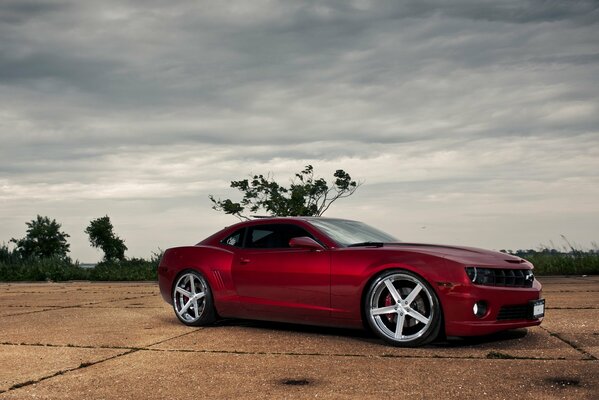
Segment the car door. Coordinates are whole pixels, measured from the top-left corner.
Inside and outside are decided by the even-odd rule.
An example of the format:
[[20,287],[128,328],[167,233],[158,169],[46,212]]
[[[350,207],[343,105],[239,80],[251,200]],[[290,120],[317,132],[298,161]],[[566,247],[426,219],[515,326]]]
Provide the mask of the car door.
[[250,318],[269,319],[293,322],[296,321],[325,319],[330,316],[330,254],[325,248],[318,250],[289,247],[289,240],[294,237],[306,236],[311,237],[312,235],[299,226],[291,224],[264,224],[248,227],[243,248],[238,250],[233,264],[232,276],[237,293]]

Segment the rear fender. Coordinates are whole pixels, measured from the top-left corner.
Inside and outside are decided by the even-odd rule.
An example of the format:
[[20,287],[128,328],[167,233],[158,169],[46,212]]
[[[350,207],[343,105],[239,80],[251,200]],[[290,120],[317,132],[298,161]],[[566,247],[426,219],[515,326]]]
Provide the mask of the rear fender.
[[218,302],[228,290],[232,290],[232,282],[230,278],[231,265],[233,258],[233,253],[227,250],[210,246],[196,245],[169,249],[165,252],[161,260],[158,270],[159,285],[163,299],[172,305],[172,290],[178,276],[186,270],[193,270],[202,274],[207,281],[213,294],[215,306],[218,311]]

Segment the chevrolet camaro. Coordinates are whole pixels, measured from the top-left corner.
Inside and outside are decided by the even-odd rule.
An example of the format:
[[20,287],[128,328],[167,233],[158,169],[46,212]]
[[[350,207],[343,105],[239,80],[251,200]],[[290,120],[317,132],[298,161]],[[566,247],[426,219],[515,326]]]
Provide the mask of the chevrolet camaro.
[[430,342],[441,334],[448,336],[468,336],[483,335],[505,330],[539,325],[543,319],[545,302],[541,297],[541,285],[534,277],[532,264],[516,256],[477,248],[402,242],[388,234],[357,221],[318,217],[273,218],[252,219],[226,228],[192,246],[171,248],[165,251],[158,268],[159,284],[162,297],[173,306],[176,317],[184,324],[192,326],[209,325],[219,318],[239,318],[353,328],[369,328],[384,341],[397,346],[419,346]]

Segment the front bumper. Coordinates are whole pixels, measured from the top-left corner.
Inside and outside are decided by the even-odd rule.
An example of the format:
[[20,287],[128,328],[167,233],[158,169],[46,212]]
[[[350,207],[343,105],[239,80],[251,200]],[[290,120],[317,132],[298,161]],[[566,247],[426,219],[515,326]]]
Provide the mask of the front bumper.
[[[543,318],[531,319],[521,316],[509,320],[498,318],[502,307],[519,306],[526,306],[531,301],[541,299],[542,289],[541,284],[535,280],[532,287],[528,288],[503,287],[475,285],[470,283],[439,288],[440,298],[444,313],[445,321],[445,332],[447,336],[475,336],[489,334],[505,330],[527,327],[541,324]],[[473,314],[473,305],[478,301],[484,301],[487,305],[487,313],[480,319]]]

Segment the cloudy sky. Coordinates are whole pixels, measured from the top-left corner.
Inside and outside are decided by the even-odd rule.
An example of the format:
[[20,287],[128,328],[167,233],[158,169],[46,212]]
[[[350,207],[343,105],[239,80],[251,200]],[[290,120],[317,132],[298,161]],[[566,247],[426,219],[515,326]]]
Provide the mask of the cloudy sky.
[[83,231],[91,219],[109,214],[117,232],[129,247],[128,255],[146,257],[159,248],[194,243],[237,219],[212,210],[208,195],[237,198],[228,183],[255,173],[269,173],[284,184],[307,164],[313,164],[317,175],[330,179],[335,169],[344,169],[363,184],[353,197],[337,202],[325,215],[363,220],[408,241],[464,244],[495,249],[535,248],[552,241],[561,246],[560,234],[586,248],[599,239],[599,2],[595,1],[483,1],[479,0],[429,1],[142,1],[67,1],[1,0],[0,9],[0,243],[25,235],[25,223],[39,214],[55,218],[71,236],[72,258],[85,262],[99,261],[101,253],[90,247]]

